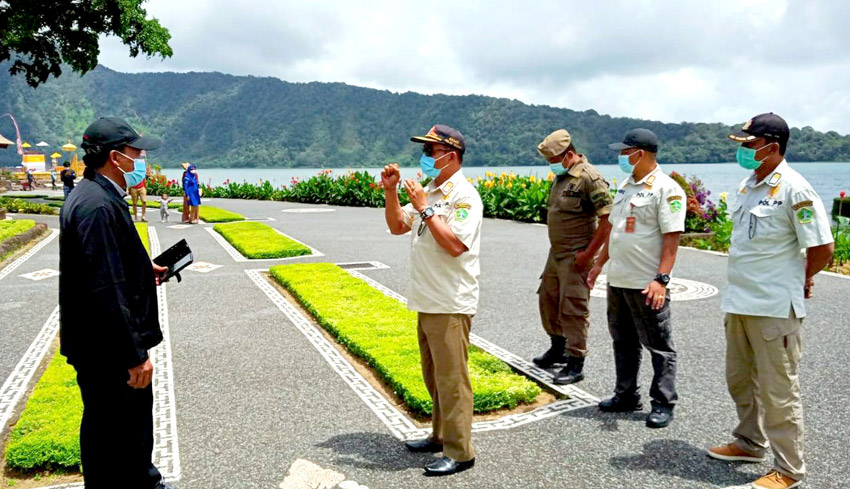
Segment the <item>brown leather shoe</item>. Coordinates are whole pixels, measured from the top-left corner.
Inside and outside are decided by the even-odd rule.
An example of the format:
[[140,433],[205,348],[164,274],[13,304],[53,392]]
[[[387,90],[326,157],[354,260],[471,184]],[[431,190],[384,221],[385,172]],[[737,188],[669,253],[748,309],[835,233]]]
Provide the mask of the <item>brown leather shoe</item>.
[[756,480],[752,485],[754,489],[788,489],[800,486],[802,482],[791,478],[775,470]]
[[707,453],[709,457],[725,461],[734,461],[754,463],[760,463],[766,460],[766,456],[759,456],[745,451],[739,447],[734,443],[730,443],[725,445],[717,446],[708,449]]

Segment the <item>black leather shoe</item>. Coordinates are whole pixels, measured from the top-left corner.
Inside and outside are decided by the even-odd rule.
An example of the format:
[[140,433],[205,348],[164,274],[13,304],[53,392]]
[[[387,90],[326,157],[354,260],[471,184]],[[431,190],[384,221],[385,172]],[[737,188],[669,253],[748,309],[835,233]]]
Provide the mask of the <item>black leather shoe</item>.
[[639,411],[643,409],[643,407],[639,397],[629,398],[622,398],[616,395],[608,399],[601,401],[598,405],[599,409],[604,412],[626,412]]
[[434,443],[430,439],[426,439],[414,440],[405,442],[405,445],[409,451],[416,453],[435,453],[440,452],[444,449],[442,444]]
[[425,469],[425,476],[444,476],[458,473],[473,467],[475,461],[474,459],[464,462],[458,462],[448,457],[443,457],[424,467]]
[[550,368],[556,365],[563,365],[568,363],[569,357],[565,354],[566,342],[566,338],[559,336],[551,335],[551,347],[542,355],[534,358],[533,361],[539,368]]
[[674,419],[673,407],[659,406],[653,406],[651,411],[646,420],[646,426],[652,428],[663,428],[669,425],[669,423]]
[[553,383],[563,385],[572,384],[580,381],[584,379],[583,368],[584,362],[584,358],[570,356],[567,366],[554,375]]

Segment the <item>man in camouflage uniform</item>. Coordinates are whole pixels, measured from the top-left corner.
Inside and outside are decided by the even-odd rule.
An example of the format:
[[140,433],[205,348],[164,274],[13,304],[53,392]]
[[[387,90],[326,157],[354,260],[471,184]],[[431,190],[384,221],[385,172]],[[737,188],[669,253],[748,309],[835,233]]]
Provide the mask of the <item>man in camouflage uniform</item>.
[[610,227],[608,216],[612,208],[612,199],[607,182],[584,155],[578,153],[571,140],[570,134],[565,129],[560,129],[547,136],[538,146],[538,153],[549,162],[551,170],[556,176],[550,191],[547,217],[550,249],[538,292],[540,312],[543,328],[552,340],[550,349],[532,361],[543,369],[561,365],[565,366],[555,375],[554,382],[558,384],[571,384],[584,379],[583,369],[587,346],[590,289],[586,286],[586,275],[592,266],[596,253],[607,240]]

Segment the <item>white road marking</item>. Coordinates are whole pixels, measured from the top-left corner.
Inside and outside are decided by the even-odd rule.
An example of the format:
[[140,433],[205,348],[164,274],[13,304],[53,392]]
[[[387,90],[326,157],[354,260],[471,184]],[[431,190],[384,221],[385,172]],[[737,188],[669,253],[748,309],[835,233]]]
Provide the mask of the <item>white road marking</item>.
[[187,228],[192,227],[192,225],[186,224],[175,224],[177,225],[167,226],[167,228],[172,229],[183,229]]
[[275,229],[276,232],[296,242],[305,246],[311,250],[312,255],[304,255],[292,257],[261,259],[250,259],[245,257],[228,242],[222,235],[215,231],[213,227],[207,227],[205,228],[214,238],[236,262],[244,263],[245,262],[258,262],[281,261],[291,260],[301,258],[320,257],[325,255],[312,247],[302,242]]
[[41,270],[20,275],[20,277],[35,281],[40,281],[49,278],[57,276],[60,274],[57,270],[47,268]]
[[59,307],[57,306],[53,311],[38,334],[12,372],[0,389],[0,434],[5,430],[6,426],[16,407],[26,393],[33,376],[42,362],[44,357],[59,329]]
[[288,209],[283,209],[282,212],[287,213],[324,213],[335,212],[337,209],[329,208],[292,208]]
[[[260,275],[267,270],[244,270],[252,280],[305,336],[328,363],[398,439],[403,440],[422,438],[429,435],[431,430],[417,427],[409,417],[393,405],[366,380],[312,324],[297,308],[288,301],[270,284]],[[537,380],[553,390],[569,396],[569,399],[557,401],[528,412],[503,416],[498,419],[473,423],[472,432],[482,432],[513,428],[561,414],[573,410],[595,405],[599,399],[571,385],[562,387],[551,382],[553,375],[475,335],[471,334],[470,339],[472,343],[506,362],[529,377]],[[351,275],[361,278],[391,297],[406,302],[406,299],[375,281],[355,271],[350,271]]]
[[197,261],[185,268],[185,270],[197,272],[202,273],[208,273],[212,271],[222,267],[223,265],[214,264],[206,262]]
[[59,230],[55,229],[51,229],[51,233],[40,242],[38,243],[24,254],[7,266],[0,270],[0,281],[33,256],[40,250],[56,238],[59,234]]
[[304,459],[297,459],[290,468],[288,474],[279,486],[282,489],[330,489],[345,481],[345,475],[330,469],[325,469],[314,463]]

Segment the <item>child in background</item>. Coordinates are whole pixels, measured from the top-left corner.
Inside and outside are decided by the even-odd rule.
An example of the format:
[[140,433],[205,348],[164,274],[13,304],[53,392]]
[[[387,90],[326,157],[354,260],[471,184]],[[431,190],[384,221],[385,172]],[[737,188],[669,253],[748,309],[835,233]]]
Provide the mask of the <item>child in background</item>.
[[160,200],[160,212],[161,222],[168,222],[169,211],[168,210],[168,204],[174,200],[167,195],[163,193]]

